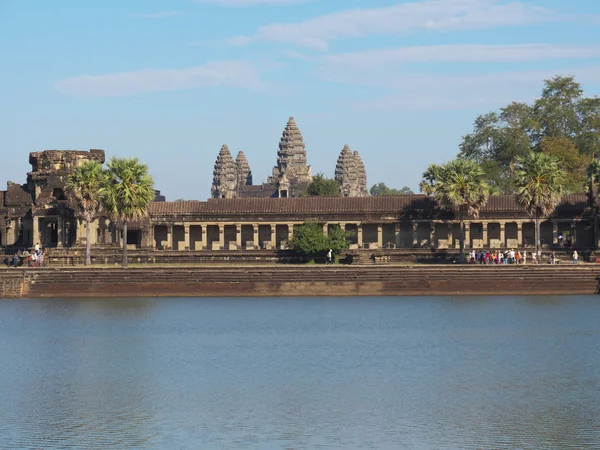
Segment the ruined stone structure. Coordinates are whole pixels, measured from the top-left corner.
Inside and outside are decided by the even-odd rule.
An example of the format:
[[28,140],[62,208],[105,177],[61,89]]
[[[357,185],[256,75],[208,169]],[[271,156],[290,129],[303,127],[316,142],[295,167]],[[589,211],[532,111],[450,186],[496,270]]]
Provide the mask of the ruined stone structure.
[[335,171],[335,180],[339,183],[341,195],[345,197],[361,197],[368,196],[365,168],[358,152],[353,153],[348,145],[345,145],[338,158]]
[[[235,163],[235,175],[238,181],[235,189],[231,189],[229,184],[223,188],[223,173],[231,171],[228,158],[222,157],[223,149],[217,158],[214,171],[213,186],[211,193],[211,198],[267,198],[272,197],[283,198],[300,196],[312,179],[312,169],[307,163],[307,154],[303,137],[295,121],[294,117],[290,117],[282,134],[277,155],[277,163],[272,170],[272,174],[264,184],[254,186],[249,165],[245,155],[240,150]],[[359,197],[368,195],[365,166],[357,152],[352,153],[347,145],[341,153],[335,173],[335,178],[339,184],[344,196]]]
[[[279,198],[232,198],[240,184],[250,177],[237,177],[238,172],[248,173],[242,158],[239,154],[237,167],[225,145],[220,154],[219,170],[215,169],[215,189],[223,198],[195,201],[166,202],[158,194],[145,219],[128,224],[128,246],[150,252],[255,251],[286,249],[295,227],[308,220],[317,221],[326,233],[335,225],[349,232],[348,242],[351,249],[390,249],[413,252],[420,250],[429,255],[458,252],[460,231],[458,217],[454,211],[441,209],[433,198],[423,195],[406,195],[382,197],[359,196]],[[85,222],[76,216],[63,190],[71,170],[87,160],[104,161],[104,150],[84,151],[47,151],[32,153],[30,159],[32,169],[24,186],[9,181],[6,191],[0,191],[0,244],[12,250],[29,248],[37,243],[50,248],[72,247],[82,248],[85,243]],[[513,195],[491,196],[478,218],[466,217],[466,249],[483,249],[532,248],[534,244],[534,221]],[[553,212],[541,219],[541,239],[544,249],[557,247],[559,233],[577,250],[597,248],[600,238],[597,216],[586,194],[566,195]],[[365,193],[364,172],[358,158],[345,147],[339,159],[337,177],[346,192]],[[92,222],[91,243],[99,249],[114,248],[118,251],[122,238],[121,225],[101,216]],[[284,171],[277,178],[277,186],[271,185],[271,191],[259,186],[246,185],[240,192],[274,194],[276,189],[292,189],[293,182]]]

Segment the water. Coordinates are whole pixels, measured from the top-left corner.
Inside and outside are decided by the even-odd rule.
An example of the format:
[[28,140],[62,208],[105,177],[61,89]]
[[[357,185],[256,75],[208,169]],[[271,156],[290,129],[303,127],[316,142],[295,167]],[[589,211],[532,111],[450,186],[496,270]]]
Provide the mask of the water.
[[0,300],[0,448],[315,449],[537,449],[600,448],[600,299],[596,297],[527,298],[523,297],[465,298],[398,298],[179,299],[61,300]]

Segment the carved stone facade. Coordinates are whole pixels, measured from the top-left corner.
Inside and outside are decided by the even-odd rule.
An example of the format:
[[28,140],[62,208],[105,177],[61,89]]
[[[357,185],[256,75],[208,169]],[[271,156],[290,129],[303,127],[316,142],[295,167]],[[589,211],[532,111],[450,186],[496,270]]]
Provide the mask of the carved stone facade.
[[237,193],[238,183],[238,176],[236,168],[236,164],[233,159],[227,145],[223,145],[220,151],[214,166],[213,177],[213,182],[211,192],[211,196],[214,198],[235,198]]
[[[135,249],[182,251],[286,249],[295,227],[309,220],[317,220],[326,233],[333,226],[339,226],[349,232],[349,244],[352,249],[418,249],[458,251],[460,234],[459,219],[454,211],[441,209],[433,198],[423,195],[336,197],[279,198],[231,198],[244,178],[237,178],[238,172],[249,173],[239,154],[237,167],[225,145],[220,155],[215,186],[226,197],[204,201],[166,202],[158,194],[149,209],[149,215],[142,220],[128,224],[128,245]],[[88,152],[68,151],[48,151],[30,154],[31,170],[24,185],[9,182],[5,191],[0,191],[0,245],[13,250],[28,248],[38,243],[45,247],[84,247],[86,232],[84,222],[76,217],[63,191],[70,172],[86,160],[104,161],[104,151],[92,150]],[[533,248],[534,222],[514,196],[492,196],[482,209],[478,218],[465,217],[465,240],[467,249]],[[543,248],[559,248],[558,236],[562,233],[571,249],[597,249],[600,238],[597,215],[590,206],[592,202],[584,193],[565,196],[553,212],[542,218],[541,239]],[[340,155],[336,177],[346,191],[358,194],[366,192],[366,177],[358,154],[345,147]],[[120,248],[122,224],[102,217],[92,222],[91,245]],[[238,193],[259,191],[276,196],[275,189],[291,189],[292,182],[284,171],[270,191],[260,186],[245,185]]]
[[[272,175],[268,177],[267,182],[260,185],[252,185],[252,178],[250,168],[246,157],[242,151],[238,154],[235,165],[237,184],[236,189],[214,188],[222,185],[222,173],[228,170],[225,166],[229,163],[224,161],[220,152],[215,165],[213,187],[211,191],[211,198],[263,198],[274,197],[283,198],[300,196],[307,186],[313,179],[311,166],[307,164],[307,154],[303,137],[296,123],[294,117],[290,117],[282,134],[277,155],[277,164],[273,167]],[[368,196],[365,167],[357,151],[353,153],[347,145],[341,153],[335,173],[335,178],[340,185],[343,195],[352,197]]]
[[368,196],[368,192],[366,189],[366,175],[364,165],[357,151],[353,153],[348,145],[345,145],[338,158],[335,171],[335,179],[339,184],[341,195],[345,197],[361,197]]

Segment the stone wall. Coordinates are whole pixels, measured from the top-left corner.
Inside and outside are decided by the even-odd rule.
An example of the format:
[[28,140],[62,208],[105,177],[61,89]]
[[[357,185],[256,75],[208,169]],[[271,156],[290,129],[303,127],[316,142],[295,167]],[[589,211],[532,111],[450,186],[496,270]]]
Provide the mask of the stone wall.
[[[7,269],[0,279],[4,297],[21,295],[25,297],[161,297],[187,296],[192,297],[263,296],[339,296],[420,295],[512,295],[597,294],[600,269],[595,266],[495,266],[463,267],[419,266],[409,267],[379,266],[320,266],[254,267],[203,267],[116,269]],[[20,292],[17,288],[24,282]]]

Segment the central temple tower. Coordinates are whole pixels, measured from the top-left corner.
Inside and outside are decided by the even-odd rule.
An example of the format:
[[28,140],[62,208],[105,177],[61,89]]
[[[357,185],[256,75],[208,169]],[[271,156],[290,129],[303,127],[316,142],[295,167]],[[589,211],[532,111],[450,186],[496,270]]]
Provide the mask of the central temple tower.
[[306,150],[302,135],[296,124],[294,117],[290,117],[283,132],[279,145],[277,164],[273,169],[272,176],[268,178],[268,183],[277,186],[279,197],[288,197],[295,196],[301,192],[312,180],[312,174],[311,167],[307,165]]

